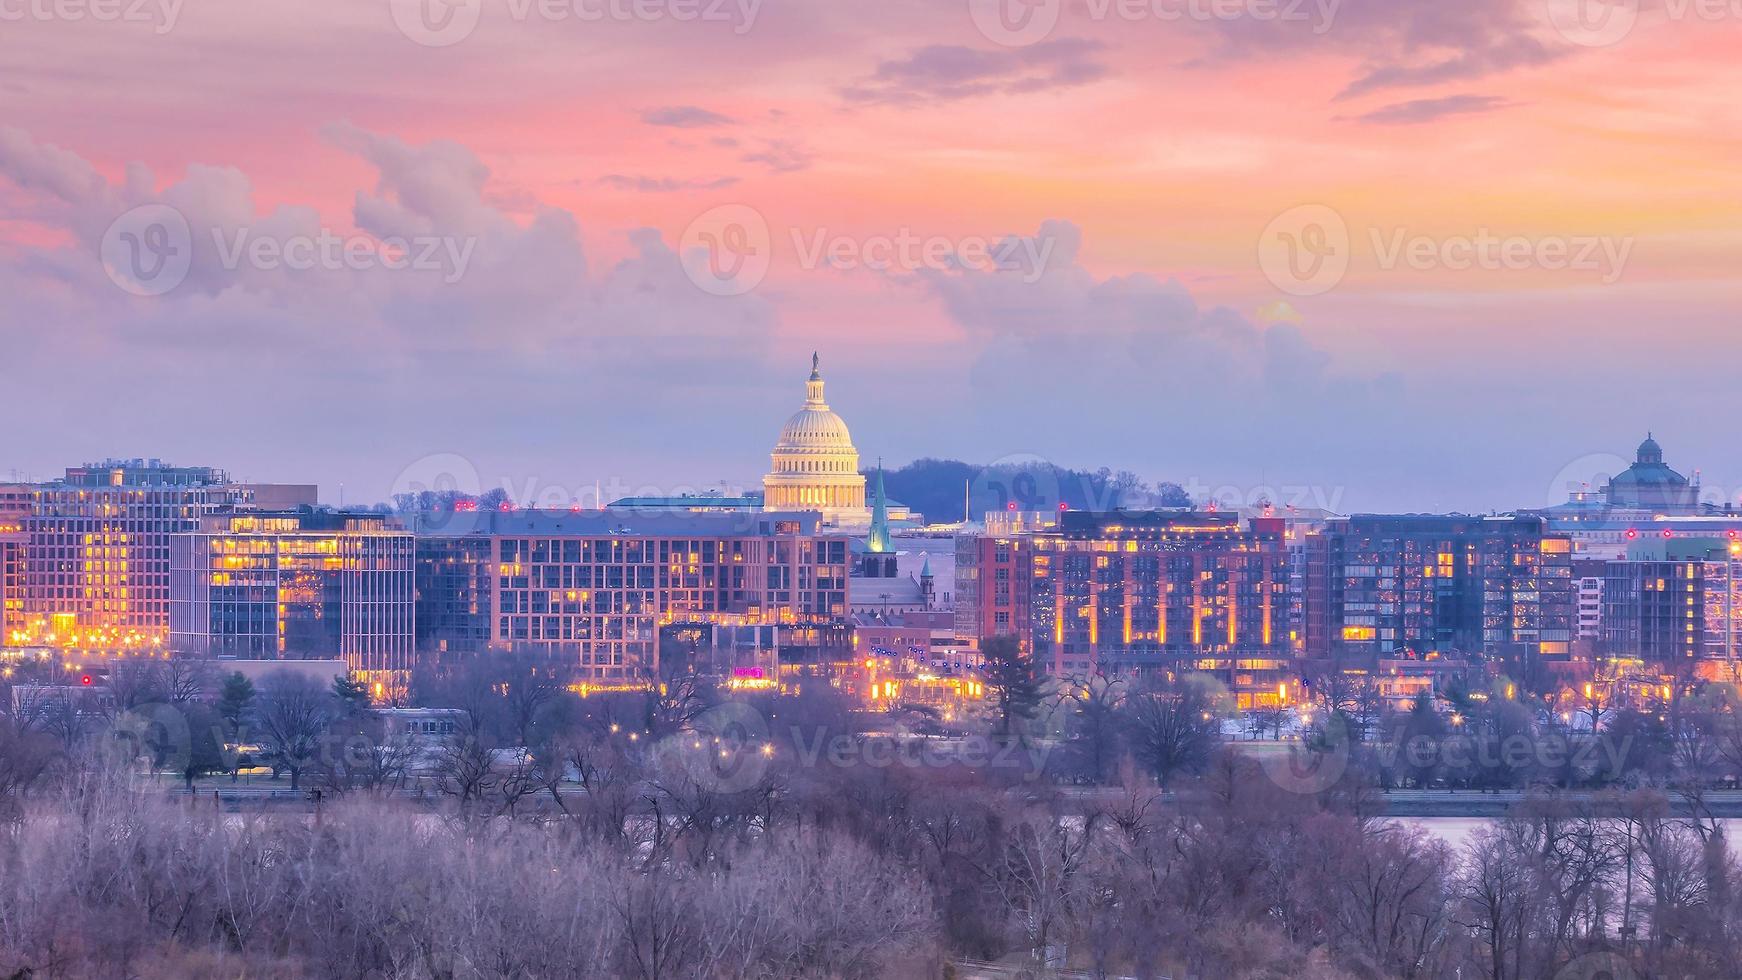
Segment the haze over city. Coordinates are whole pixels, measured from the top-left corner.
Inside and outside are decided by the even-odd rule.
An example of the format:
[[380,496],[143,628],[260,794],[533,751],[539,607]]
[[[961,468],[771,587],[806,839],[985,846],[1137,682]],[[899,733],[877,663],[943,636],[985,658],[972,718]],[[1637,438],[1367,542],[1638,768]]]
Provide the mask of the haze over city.
[[[926,455],[984,463],[1017,453],[1207,487],[1314,486],[1349,510],[1502,510],[1548,503],[1587,456],[1627,459],[1646,429],[1732,503],[1742,482],[1724,410],[1732,368],[1696,351],[1726,339],[1738,312],[1737,18],[1681,4],[1580,28],[1575,2],[1297,4],[1270,20],[1164,4],[1014,4],[1016,33],[971,3],[700,5],[690,21],[596,5],[454,4],[462,34],[409,30],[405,5],[324,2],[247,8],[193,1],[128,7],[123,18],[11,16],[0,149],[0,250],[9,391],[61,424],[9,433],[6,466],[45,479],[72,461],[143,454],[223,466],[254,479],[318,481],[327,500],[384,500],[402,469],[427,454],[459,453],[493,481],[673,488],[755,482],[809,352],[820,348],[861,448],[895,466]],[[215,243],[324,233],[342,237],[438,236],[469,245],[462,275],[445,269],[225,267]],[[96,259],[109,225],[133,206],[161,200],[186,213],[197,255],[187,282],[149,299],[116,288]],[[1318,204],[1347,224],[1348,272],[1314,296],[1278,287],[1260,263],[1261,240],[1277,216]],[[748,207],[766,223],[767,273],[739,296],[701,290],[682,268],[715,208]],[[1045,246],[965,269],[894,240],[941,241],[957,253],[1013,235]],[[1521,236],[1525,251],[1484,263],[1458,241]]]
[[1742,0],[0,0],[0,680],[0,979],[561,980],[1737,980],[1742,969],[1742,480],[1733,335],[1742,313]]

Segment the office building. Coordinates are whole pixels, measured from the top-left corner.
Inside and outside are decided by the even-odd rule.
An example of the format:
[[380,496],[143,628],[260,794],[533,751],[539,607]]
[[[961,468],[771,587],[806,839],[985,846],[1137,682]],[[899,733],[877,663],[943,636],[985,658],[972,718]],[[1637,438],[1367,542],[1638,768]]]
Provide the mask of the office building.
[[[29,509],[22,519],[24,546],[20,608],[5,637],[9,645],[48,646],[100,653],[155,653],[168,651],[170,602],[170,536],[195,530],[204,516],[253,504],[254,488],[232,482],[222,471],[204,467],[174,467],[157,460],[116,460],[69,469],[61,481],[29,487]],[[314,487],[273,487],[276,499],[314,501]]]
[[413,535],[380,515],[306,511],[294,512],[250,512],[205,516],[195,531],[173,535],[170,548],[171,648],[197,656],[268,660],[344,660],[353,675],[380,696],[403,691],[409,682],[414,650]]
[[580,676],[606,683],[635,681],[657,666],[662,635],[681,626],[698,635],[715,627],[767,627],[768,644],[793,650],[838,648],[845,655],[849,560],[848,537],[821,532],[816,513],[630,513],[610,511],[520,511],[480,513],[461,534],[451,527],[418,533],[418,613],[420,642],[426,650],[459,654],[493,651],[528,651],[565,661]]
[[1671,537],[1633,543],[1625,559],[1607,562],[1602,595],[1602,652],[1605,656],[1666,664],[1689,660],[1734,660],[1738,652],[1738,623],[1742,616],[1742,539],[1681,538]]
[[1306,654],[1315,660],[1336,655],[1424,656],[1470,654],[1565,657],[1571,654],[1575,609],[1570,539],[1548,533],[1543,518],[1398,515],[1361,515],[1327,522],[1323,531],[1308,538],[1306,550]]

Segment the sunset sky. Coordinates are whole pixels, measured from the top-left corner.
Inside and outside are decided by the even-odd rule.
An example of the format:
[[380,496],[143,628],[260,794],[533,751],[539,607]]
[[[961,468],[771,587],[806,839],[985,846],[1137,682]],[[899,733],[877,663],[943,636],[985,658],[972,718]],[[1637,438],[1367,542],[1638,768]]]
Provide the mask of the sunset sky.
[[[1568,483],[1610,472],[1651,429],[1678,470],[1701,470],[1710,497],[1742,497],[1736,335],[1742,311],[1742,2],[1559,0],[1126,1],[822,0],[435,0],[119,0],[120,16],[90,15],[90,0],[0,0],[0,383],[8,397],[0,476],[42,478],[98,456],[156,456],[261,480],[321,482],[324,499],[369,502],[454,457],[521,498],[601,484],[641,492],[756,484],[780,424],[799,404],[813,349],[865,459],[1037,457],[1252,495],[1261,488],[1336,510],[1498,510],[1563,500]],[[134,295],[103,260],[125,214],[155,203],[185,217],[193,253],[185,280],[161,295]],[[452,245],[466,264],[410,269],[225,261],[225,242],[310,240],[323,235]],[[1324,232],[1346,273],[1299,288],[1275,250]],[[757,282],[710,280],[719,240],[767,262]],[[842,262],[910,237],[931,247],[877,269]],[[1461,261],[1468,240],[1509,240],[1504,262]],[[950,262],[984,244],[1009,262]]]

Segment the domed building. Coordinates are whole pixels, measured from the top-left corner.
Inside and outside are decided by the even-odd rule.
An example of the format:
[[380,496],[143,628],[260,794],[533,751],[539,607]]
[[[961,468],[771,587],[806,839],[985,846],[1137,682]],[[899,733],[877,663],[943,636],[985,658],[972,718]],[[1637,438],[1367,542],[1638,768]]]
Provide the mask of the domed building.
[[1648,432],[1648,438],[1638,446],[1635,462],[1626,470],[1614,476],[1604,490],[1605,504],[1611,508],[1647,510],[1666,515],[1694,514],[1700,510],[1700,486],[1666,465],[1661,447]]
[[773,469],[763,478],[765,511],[818,511],[825,522],[840,527],[863,527],[869,524],[871,515],[866,503],[866,480],[859,468],[859,456],[844,420],[827,406],[818,355],[813,354],[813,368],[806,385],[806,404],[788,420],[771,455]]

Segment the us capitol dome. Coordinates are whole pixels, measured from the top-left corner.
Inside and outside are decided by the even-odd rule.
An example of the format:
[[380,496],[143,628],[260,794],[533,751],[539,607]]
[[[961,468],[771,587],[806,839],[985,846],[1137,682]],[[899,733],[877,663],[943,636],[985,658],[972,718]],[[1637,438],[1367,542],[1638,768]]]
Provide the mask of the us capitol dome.
[[845,422],[826,403],[818,356],[813,354],[812,371],[806,384],[806,400],[803,407],[786,421],[772,455],[772,469],[764,478],[764,509],[771,511],[818,511],[825,522],[840,527],[861,527],[869,524],[871,515],[866,503],[866,480],[860,471],[859,456]]

